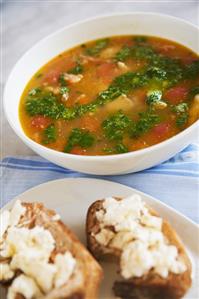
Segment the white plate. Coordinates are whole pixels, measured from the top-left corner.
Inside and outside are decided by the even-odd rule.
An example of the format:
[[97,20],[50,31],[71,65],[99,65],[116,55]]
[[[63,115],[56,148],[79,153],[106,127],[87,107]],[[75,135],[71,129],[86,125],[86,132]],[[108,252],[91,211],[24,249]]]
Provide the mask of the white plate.
[[[137,193],[141,195],[145,202],[155,209],[166,219],[171,223],[178,233],[185,245],[191,257],[193,265],[193,284],[191,289],[187,295],[183,298],[195,299],[199,298],[199,286],[197,283],[199,277],[198,272],[199,258],[199,254],[197,238],[199,234],[198,226],[190,220],[181,214],[157,200],[148,195],[127,186],[112,182],[98,179],[74,178],[67,179],[64,179],[52,181],[38,186],[31,189],[18,196],[2,209],[10,208],[15,200],[19,199],[22,201],[31,202],[38,201],[43,203],[47,207],[55,210],[61,215],[62,219],[77,235],[81,241],[85,244],[85,220],[88,207],[96,200],[109,196],[127,196],[133,193]],[[115,298],[111,291],[114,279],[114,266],[110,264],[103,265],[105,277],[101,287],[100,299],[111,299]]]

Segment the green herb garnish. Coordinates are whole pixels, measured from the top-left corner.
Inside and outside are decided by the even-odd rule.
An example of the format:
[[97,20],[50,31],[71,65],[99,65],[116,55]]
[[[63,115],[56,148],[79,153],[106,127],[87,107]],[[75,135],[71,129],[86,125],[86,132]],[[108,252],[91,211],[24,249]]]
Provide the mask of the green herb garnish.
[[147,41],[147,37],[145,36],[136,36],[136,38],[135,36],[133,40],[138,43],[143,43]]
[[127,130],[132,124],[132,120],[121,111],[120,111],[115,114],[111,116],[110,116],[105,120],[103,121],[102,125],[105,135],[109,140],[120,141],[122,140],[124,134]]
[[123,153],[127,153],[129,151],[127,147],[122,143],[120,143],[116,145],[115,148],[115,152],[118,154]]
[[83,65],[82,65],[79,63],[77,63],[76,66],[69,70],[68,73],[75,74],[81,74],[83,71],[84,70]]
[[30,96],[34,96],[40,93],[41,91],[41,89],[39,88],[34,88],[30,90],[28,94]]
[[193,79],[197,76],[199,75],[199,60],[197,60],[193,62],[185,67],[184,74],[184,78],[187,79]]
[[60,87],[60,92],[62,95],[68,93],[69,92],[69,88],[65,86],[61,86],[63,87]]
[[44,128],[43,135],[43,141],[41,141],[45,144],[48,144],[56,141],[56,129],[54,124],[49,125],[45,130]]
[[131,136],[134,137],[138,137],[147,132],[156,124],[160,122],[160,120],[159,116],[150,111],[145,111],[147,112],[143,112],[139,113],[140,118],[139,119],[132,127],[130,131]]
[[182,127],[187,123],[188,119],[188,114],[186,113],[185,113],[181,114],[181,115],[177,117],[176,122],[177,127],[181,128]]
[[110,39],[102,39],[97,41],[96,41],[95,45],[93,47],[89,48],[86,49],[86,54],[93,56],[94,56],[98,55],[101,51],[102,50],[107,47],[109,40]]
[[190,90],[189,95],[190,97],[194,97],[195,95],[199,94],[199,86],[195,86],[197,87],[194,87]]
[[118,52],[117,53],[115,57],[115,60],[118,61],[123,61],[127,60],[130,56],[131,58],[131,48],[126,46],[124,47]]
[[60,74],[59,78],[59,82],[62,87],[66,86],[67,84],[66,85],[66,80],[64,78],[64,74],[62,74],[64,73]]
[[71,134],[70,134],[66,145],[64,151],[66,152],[70,152],[73,148],[75,146],[79,146],[82,148],[87,148],[91,147],[94,143],[95,139],[94,137],[89,131],[80,129],[78,128],[76,128],[72,130]]
[[149,91],[147,94],[147,95],[146,103],[149,105],[153,105],[161,101],[162,96],[162,92],[159,90],[152,90],[154,91]]
[[176,122],[176,126],[180,128],[184,126],[186,123],[188,119],[188,112],[189,108],[187,103],[181,103],[177,105],[172,108],[173,109],[171,110],[177,114]]

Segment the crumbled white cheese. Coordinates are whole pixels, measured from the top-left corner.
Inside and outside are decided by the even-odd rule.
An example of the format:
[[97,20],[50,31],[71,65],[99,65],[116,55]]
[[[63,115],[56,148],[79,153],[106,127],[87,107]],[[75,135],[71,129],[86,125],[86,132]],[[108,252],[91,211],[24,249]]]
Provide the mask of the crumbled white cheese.
[[17,200],[14,205],[10,212],[10,219],[9,226],[13,226],[17,225],[22,215],[24,215],[26,211],[26,208],[22,206],[21,202],[19,201],[21,200]]
[[11,270],[10,266],[6,263],[0,263],[0,281],[5,280],[5,281],[10,279],[14,276],[14,272]]
[[96,211],[96,216],[99,221],[103,222],[104,226],[114,225],[116,231],[122,231],[120,230],[126,231],[124,230],[128,231],[134,228],[136,224],[136,220],[140,218],[141,216],[141,212],[145,214],[147,210],[144,203],[139,195],[135,194],[135,195],[130,196],[121,200],[117,200],[111,197],[107,198],[106,199],[103,203],[103,207],[105,211],[101,210],[97,212]]
[[187,269],[181,261],[177,260],[178,256],[177,248],[175,246],[162,243],[157,244],[149,250],[147,242],[143,242],[138,240],[137,241],[129,243],[124,249],[121,256],[121,262],[122,276],[126,279],[133,277],[140,277],[144,275],[148,271],[153,268],[154,272],[160,275],[162,277],[166,279],[170,271],[177,274],[183,272]]
[[2,242],[2,239],[4,234],[7,230],[9,226],[10,216],[10,212],[6,210],[4,210],[0,215],[0,242]]
[[55,246],[55,242],[50,232],[42,227],[36,226],[35,228],[29,229],[23,227],[21,228],[15,227],[11,227],[8,229],[6,238],[1,251],[0,250],[0,255],[4,257],[11,257],[23,251],[27,256],[41,260],[48,261],[51,253]]
[[[36,226],[31,229],[23,227],[17,226],[21,217],[25,212],[26,210],[18,200],[16,202],[11,211],[4,211],[1,215],[1,238],[7,232],[2,241],[0,251],[0,256],[4,258],[10,258],[10,264],[0,264],[0,280],[7,280],[13,277],[18,269],[26,275],[19,275],[13,282],[8,292],[8,299],[15,299],[15,295],[19,293],[27,299],[30,298],[38,298],[40,295],[39,289],[41,289],[43,293],[47,293],[55,287],[59,287],[68,281],[74,270],[76,263],[76,261],[69,251],[64,254],[57,254],[54,263],[49,262],[52,253],[55,248],[55,241],[50,231],[41,226]],[[52,217],[52,221],[57,221],[61,218],[57,213]]]
[[54,283],[56,288],[58,288],[60,287],[68,281],[72,274],[74,270],[76,264],[76,260],[75,260],[70,252],[66,252],[65,254],[57,254],[55,258],[55,266],[56,268],[55,281]]
[[72,74],[64,73],[64,80],[68,81],[70,83],[77,83],[82,80],[83,76],[82,74],[76,74],[78,75]]
[[[125,232],[127,231],[123,232],[122,231],[115,234],[115,235],[110,244],[110,247],[118,249],[121,249],[122,250],[126,244],[133,240],[134,236],[133,232]],[[97,238],[96,239],[97,241]]]
[[16,278],[13,282],[11,286],[8,290],[8,292],[7,299],[15,299],[17,294],[19,294],[23,296],[24,298],[28,299],[39,298],[41,295],[41,293],[39,289],[33,279],[22,274]]
[[141,223],[149,227],[151,227],[161,231],[162,227],[162,219],[160,217],[149,215],[151,214],[147,214],[142,216],[141,217]]
[[95,235],[95,237],[98,242],[99,243],[105,246],[111,241],[115,234],[109,229],[102,229],[100,232]]
[[147,272],[153,267],[153,260],[150,252],[148,249],[147,244],[137,240],[138,241],[131,242],[126,246],[124,251],[122,253],[120,262],[121,268],[121,272],[122,276],[126,279],[133,277],[140,277]]
[[0,243],[4,240],[2,240],[4,234],[10,226],[15,226],[18,224],[21,217],[21,216],[25,214],[26,208],[22,206],[21,202],[18,199],[11,210],[12,211],[4,210],[0,215]]
[[[168,240],[164,235],[162,231],[162,218],[152,215],[139,195],[136,194],[120,200],[111,197],[107,198],[103,201],[103,209],[96,212],[96,216],[100,224],[101,231],[95,235],[96,241],[105,246],[109,245],[109,248],[118,249],[122,251],[120,262],[121,266],[121,273],[123,277],[127,279],[133,277],[141,277],[153,268],[153,271],[163,277],[167,277],[170,272],[178,274],[185,271],[186,267],[182,260],[180,261],[177,248],[173,245],[168,244]],[[109,239],[108,238],[108,231],[110,226],[114,226],[116,234]]]
[[37,259],[37,256],[36,258],[33,251],[32,254],[29,251],[29,257],[25,252],[21,252],[14,256],[11,262],[11,267],[14,271],[15,270],[19,269],[28,276],[32,277],[37,283],[42,290],[42,291],[46,293],[50,291],[52,289],[54,276],[56,272],[56,268],[55,265],[42,260]]

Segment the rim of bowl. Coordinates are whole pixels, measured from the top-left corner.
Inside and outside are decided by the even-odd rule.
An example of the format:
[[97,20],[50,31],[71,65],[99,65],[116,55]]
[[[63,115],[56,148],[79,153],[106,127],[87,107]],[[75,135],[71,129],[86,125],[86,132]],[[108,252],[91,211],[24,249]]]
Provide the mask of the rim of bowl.
[[190,22],[181,18],[173,16],[166,14],[155,12],[147,12],[137,11],[135,12],[116,12],[108,14],[102,14],[81,20],[65,26],[61,28],[41,39],[33,46],[26,51],[19,59],[15,64],[10,72],[5,85],[3,96],[3,107],[7,120],[9,124],[16,134],[18,136],[22,139],[22,141],[32,149],[32,145],[37,150],[42,149],[55,155],[62,157],[67,157],[71,159],[91,160],[98,160],[98,161],[128,158],[128,157],[132,156],[136,156],[140,154],[144,154],[154,150],[157,151],[161,149],[165,146],[171,144],[175,139],[176,141],[187,134],[196,129],[199,124],[199,120],[198,120],[190,126],[181,132],[164,141],[142,149],[125,153],[120,154],[106,155],[76,155],[69,153],[61,152],[44,146],[34,141],[26,135],[19,120],[19,122],[22,130],[18,130],[13,123],[7,112],[6,104],[6,100],[7,86],[11,76],[14,71],[17,67],[21,60],[23,60],[26,55],[35,48],[41,43],[42,43],[63,31],[74,26],[78,26],[82,24],[87,22],[105,18],[121,16],[139,15],[143,15],[160,16],[175,20],[182,23],[186,24],[198,30],[199,31],[198,27]]

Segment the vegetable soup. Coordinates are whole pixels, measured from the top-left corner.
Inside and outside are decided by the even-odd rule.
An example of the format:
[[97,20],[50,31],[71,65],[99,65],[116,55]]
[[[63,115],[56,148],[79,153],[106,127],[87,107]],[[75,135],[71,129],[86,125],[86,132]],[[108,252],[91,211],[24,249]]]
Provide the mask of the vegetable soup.
[[177,134],[195,122],[199,117],[199,56],[188,49],[174,42],[161,38],[146,36],[118,36],[98,40],[82,44],[59,55],[40,69],[29,82],[21,98],[19,110],[21,124],[27,136],[38,143],[58,151],[82,155],[106,155],[124,153],[141,149],[161,142]]

